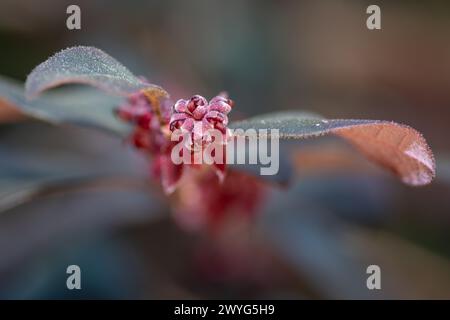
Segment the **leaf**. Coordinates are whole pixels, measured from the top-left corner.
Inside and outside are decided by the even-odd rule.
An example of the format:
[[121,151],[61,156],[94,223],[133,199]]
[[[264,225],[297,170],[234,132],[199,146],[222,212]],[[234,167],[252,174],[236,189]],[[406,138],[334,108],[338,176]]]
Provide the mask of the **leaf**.
[[[328,208],[323,208],[322,203],[310,202],[307,195],[303,195],[297,190],[291,189],[286,192],[277,191],[265,206],[266,213],[262,215],[261,230],[266,236],[266,243],[275,248],[291,266],[293,271],[308,279],[308,283],[315,293],[322,297],[336,299],[423,299],[427,298],[442,299],[450,295],[450,285],[449,260],[400,237],[394,233],[378,228],[369,228],[340,219]],[[367,290],[366,283],[367,277],[366,268],[375,262],[382,267],[382,290]],[[420,261],[420,263],[411,263],[411,261]]]
[[126,137],[131,129],[130,127],[114,115],[114,110],[125,100],[121,97],[109,96],[91,88],[63,88],[57,92],[49,93],[40,98],[33,101],[27,100],[24,95],[23,85],[16,81],[9,79],[0,76],[0,102],[16,108],[25,114],[41,120],[53,123],[68,123],[87,127],[91,127]]
[[[300,139],[330,134],[334,134],[345,139],[354,145],[368,158],[398,175],[405,184],[416,186],[429,184],[435,175],[435,163],[433,155],[423,136],[417,131],[411,127],[393,122],[376,120],[361,120],[345,119],[327,120],[313,114],[297,112],[281,112],[259,116],[230,124],[230,128],[237,129],[279,129],[278,137],[284,139],[289,138]],[[273,137],[269,131],[268,135]]]
[[[350,228],[346,230],[346,236],[349,241],[354,244],[354,250],[360,252],[360,257],[366,261],[375,261],[382,267],[383,281],[386,285],[383,290],[387,287],[397,290],[397,295],[394,299],[447,299],[450,295],[450,274],[448,271],[450,267],[450,262],[447,256],[435,254],[437,253],[402,237],[399,235],[388,231],[354,228]],[[420,261],[420,263],[411,263],[411,261]]]
[[153,89],[157,91],[165,92],[162,88],[148,83],[132,74],[130,71],[116,60],[101,50],[93,47],[78,46],[65,49],[57,53],[39,65],[31,72],[27,78],[25,86],[27,99],[35,97],[45,90],[64,84],[72,84],[74,83],[87,84],[117,95],[125,96],[144,89],[148,91]]
[[135,76],[125,67],[113,58],[97,48],[79,46],[66,49],[56,54],[36,67],[27,78],[25,85],[25,99],[17,84],[5,83],[0,78],[0,95],[26,113],[41,119],[58,123],[62,122],[98,128],[117,133],[124,137],[128,135],[129,127],[114,116],[114,110],[122,102],[116,97],[101,96],[86,89],[81,89],[69,91],[67,89],[51,96],[47,96],[32,103],[28,101],[48,89],[65,84],[87,84],[116,95],[125,96],[142,90],[147,95],[157,97],[168,97],[168,93],[160,87],[148,83],[144,80]]
[[90,234],[123,226],[156,221],[161,217],[161,212],[167,210],[164,204],[146,188],[141,185],[115,183],[107,182],[107,183],[80,185],[72,189],[65,189],[60,192],[49,193],[36,198],[32,201],[23,203],[8,210],[0,215],[0,274],[10,271],[38,252],[42,252],[53,244],[77,238],[82,239]]
[[147,179],[147,161],[128,148],[124,149],[121,141],[110,136],[83,129],[58,127],[39,122],[26,122],[22,123],[5,125],[1,126],[0,143],[0,213],[6,208],[11,207],[28,199],[47,185],[63,185],[72,181],[76,181],[120,176],[129,179]]

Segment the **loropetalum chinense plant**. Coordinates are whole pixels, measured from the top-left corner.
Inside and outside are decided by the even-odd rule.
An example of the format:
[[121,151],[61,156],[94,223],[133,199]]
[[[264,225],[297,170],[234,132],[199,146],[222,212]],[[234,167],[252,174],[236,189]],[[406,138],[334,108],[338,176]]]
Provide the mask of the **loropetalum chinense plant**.
[[[231,212],[247,217],[252,216],[262,199],[267,186],[261,178],[227,168],[224,163],[200,164],[175,164],[171,159],[171,152],[176,142],[171,139],[172,132],[179,129],[192,136],[193,151],[196,146],[202,148],[212,140],[204,133],[213,128],[221,132],[225,143],[236,137],[228,129],[278,129],[276,138],[287,139],[300,139],[331,134],[344,138],[371,160],[396,174],[407,185],[418,186],[430,183],[436,173],[433,155],[425,140],[419,132],[408,126],[389,121],[340,119],[336,120],[325,119],[317,115],[299,111],[279,112],[254,117],[243,121],[229,122],[228,117],[235,104],[224,92],[208,100],[197,94],[173,101],[167,92],[159,86],[151,84],[144,77],[137,77],[117,61],[99,49],[80,46],[66,49],[57,53],[35,68],[28,77],[25,84],[25,94],[16,84],[0,82],[1,101],[18,108],[27,114],[47,121],[88,126],[109,131],[129,140],[134,146],[152,159],[152,176],[160,180],[164,191],[170,196],[176,217],[186,226],[194,227],[219,224],[227,214]],[[70,83],[90,85],[125,99],[120,103],[87,104],[80,100],[84,95],[78,96],[76,101],[62,103],[54,96],[47,95],[37,98],[44,91],[61,85]]]

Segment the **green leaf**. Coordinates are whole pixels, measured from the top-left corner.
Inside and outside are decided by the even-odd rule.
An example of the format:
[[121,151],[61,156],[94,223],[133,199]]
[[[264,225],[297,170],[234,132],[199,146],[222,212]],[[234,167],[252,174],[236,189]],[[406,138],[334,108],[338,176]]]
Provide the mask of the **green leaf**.
[[[376,120],[364,120],[342,119],[328,120],[314,114],[297,112],[281,112],[259,116],[230,124],[230,128],[243,130],[252,129],[279,129],[277,137],[284,139],[301,139],[330,134],[334,134],[347,140],[371,160],[396,174],[405,184],[417,186],[430,183],[435,175],[435,164],[434,157],[427,143],[421,134],[411,127],[393,122]],[[268,133],[272,138],[275,134]]]

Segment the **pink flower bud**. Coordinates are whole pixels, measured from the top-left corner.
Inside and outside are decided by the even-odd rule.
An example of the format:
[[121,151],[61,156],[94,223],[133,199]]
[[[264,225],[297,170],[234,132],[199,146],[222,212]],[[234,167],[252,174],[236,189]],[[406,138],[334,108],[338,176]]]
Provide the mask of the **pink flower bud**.
[[207,131],[210,129],[218,129],[224,134],[226,134],[228,122],[227,114],[231,111],[233,103],[230,99],[222,95],[219,95],[211,99],[208,104],[206,99],[199,95],[195,95],[188,100],[181,99],[176,102],[173,108],[173,113],[169,123],[169,127],[172,132],[178,129],[185,130],[192,133],[192,137],[194,140],[198,139],[207,140],[204,138],[209,137]]

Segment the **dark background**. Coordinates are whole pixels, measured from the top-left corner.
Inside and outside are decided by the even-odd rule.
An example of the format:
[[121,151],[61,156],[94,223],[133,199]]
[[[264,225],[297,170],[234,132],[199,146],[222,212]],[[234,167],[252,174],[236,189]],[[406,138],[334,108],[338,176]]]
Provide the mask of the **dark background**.
[[[429,186],[418,188],[405,187],[393,177],[368,163],[344,144],[333,139],[321,139],[296,144],[293,157],[298,179],[287,191],[274,188],[254,225],[241,228],[234,226],[212,245],[204,234],[192,234],[177,227],[171,220],[167,204],[133,188],[127,191],[79,190],[52,201],[30,202],[0,214],[0,298],[450,298],[450,200],[449,196],[450,166],[448,121],[450,117],[450,4],[443,1],[265,1],[253,0],[205,1],[40,1],[0,0],[0,74],[23,81],[32,68],[55,52],[72,45],[91,45],[102,49],[126,65],[132,72],[164,87],[177,99],[197,93],[210,97],[225,89],[237,103],[231,117],[238,119],[275,110],[297,109],[316,112],[328,118],[362,118],[392,120],[410,125],[423,133],[435,154],[438,168],[436,180]],[[25,163],[48,175],[57,170],[83,170],[137,173],[145,164],[139,156],[113,139],[87,130],[68,128],[60,129],[27,121],[3,125],[0,134],[3,163]],[[65,289],[65,267],[70,264],[81,265],[83,290],[75,292]],[[382,291],[367,291],[365,267],[375,263],[382,268]],[[366,7],[377,3],[382,9],[382,30],[371,31],[366,28]],[[77,3],[81,8],[81,30],[66,29],[66,6]],[[326,150],[327,161],[315,161]]]

